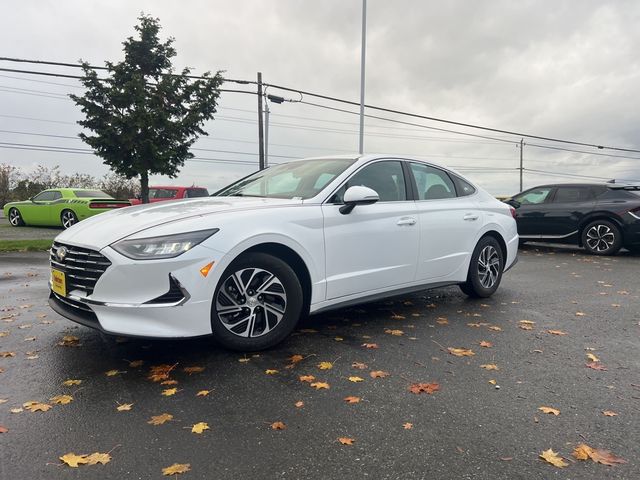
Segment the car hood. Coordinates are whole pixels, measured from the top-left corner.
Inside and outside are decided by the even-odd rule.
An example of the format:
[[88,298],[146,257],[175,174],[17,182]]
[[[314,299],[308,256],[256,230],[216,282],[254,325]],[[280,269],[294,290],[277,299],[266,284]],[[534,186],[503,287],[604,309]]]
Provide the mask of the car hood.
[[66,230],[56,237],[56,241],[99,250],[119,240],[139,232],[169,223],[184,221],[198,217],[204,217],[236,210],[275,208],[284,206],[301,204],[302,200],[244,197],[204,197],[206,198],[191,199],[140,205],[122,208],[94,216],[80,222]]

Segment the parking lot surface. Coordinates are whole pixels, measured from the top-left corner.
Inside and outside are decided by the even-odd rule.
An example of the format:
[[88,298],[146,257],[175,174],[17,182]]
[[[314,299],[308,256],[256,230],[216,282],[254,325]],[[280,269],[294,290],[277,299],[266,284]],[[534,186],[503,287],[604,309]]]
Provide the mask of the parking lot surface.
[[[165,478],[161,470],[174,464],[190,465],[178,478],[193,479],[350,478],[407,479],[640,479],[640,257],[625,253],[609,258],[589,257],[578,250],[528,246],[520,251],[520,263],[506,274],[497,295],[482,301],[469,300],[454,286],[310,317],[291,338],[270,351],[246,355],[217,349],[209,339],[166,341],[115,338],[72,324],[46,307],[48,270],[46,253],[17,253],[0,255],[0,427],[0,479],[128,478]],[[570,453],[582,443],[610,451],[628,462],[614,466],[576,460]],[[58,459],[68,453],[82,454],[109,453],[108,463],[70,467]],[[559,453],[568,466],[559,469],[538,457],[547,448]],[[202,421],[210,428],[196,434],[191,430]],[[411,393],[410,386],[423,383],[422,393]],[[52,406],[40,412],[29,401]],[[542,413],[540,406],[555,409],[559,414]]]

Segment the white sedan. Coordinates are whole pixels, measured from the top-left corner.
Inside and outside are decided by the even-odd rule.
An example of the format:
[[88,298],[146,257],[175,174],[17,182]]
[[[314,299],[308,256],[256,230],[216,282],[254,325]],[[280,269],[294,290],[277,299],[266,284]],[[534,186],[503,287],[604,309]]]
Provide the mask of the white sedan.
[[128,207],[92,217],[59,234],[51,250],[50,306],[58,313],[74,321],[113,334],[156,337],[187,337],[210,335],[227,348],[251,352],[278,344],[295,328],[300,316],[429,288],[457,284],[470,297],[488,297],[498,289],[503,273],[516,262],[518,236],[512,208],[496,199],[455,172],[417,159],[369,155],[305,159],[278,165],[250,175],[209,197]]

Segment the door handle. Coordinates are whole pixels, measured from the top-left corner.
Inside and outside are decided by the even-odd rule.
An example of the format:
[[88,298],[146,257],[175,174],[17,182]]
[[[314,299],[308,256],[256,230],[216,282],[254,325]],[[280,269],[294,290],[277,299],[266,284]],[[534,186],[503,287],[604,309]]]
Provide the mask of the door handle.
[[397,222],[397,225],[400,226],[406,225],[411,226],[416,224],[416,222],[415,218],[409,217],[402,217],[404,218],[400,218]]
[[463,220],[468,221],[474,221],[478,219],[480,215],[476,214],[468,213],[464,215]]

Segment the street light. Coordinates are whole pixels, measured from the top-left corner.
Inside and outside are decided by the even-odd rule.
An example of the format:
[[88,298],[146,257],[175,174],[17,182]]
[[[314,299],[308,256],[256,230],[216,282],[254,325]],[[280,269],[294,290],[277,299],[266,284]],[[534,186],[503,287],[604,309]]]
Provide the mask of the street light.
[[359,153],[363,155],[364,145],[364,110],[365,88],[365,68],[366,46],[366,12],[367,0],[363,0],[362,9],[362,33],[361,56],[360,89],[360,119],[359,142]]

